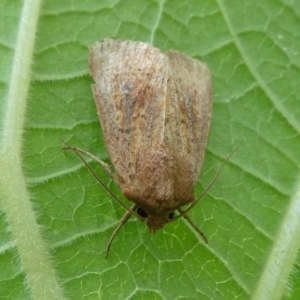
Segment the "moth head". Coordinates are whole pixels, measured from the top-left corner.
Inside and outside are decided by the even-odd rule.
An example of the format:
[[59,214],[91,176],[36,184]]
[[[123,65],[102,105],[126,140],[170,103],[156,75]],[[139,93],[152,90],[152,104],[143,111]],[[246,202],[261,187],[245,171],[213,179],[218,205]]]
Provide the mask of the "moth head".
[[138,207],[136,211],[139,216],[145,221],[150,231],[154,233],[155,232],[159,229],[160,229],[167,223],[171,222],[174,216],[174,212],[170,212],[162,214],[157,214],[145,211],[145,210],[140,207]]

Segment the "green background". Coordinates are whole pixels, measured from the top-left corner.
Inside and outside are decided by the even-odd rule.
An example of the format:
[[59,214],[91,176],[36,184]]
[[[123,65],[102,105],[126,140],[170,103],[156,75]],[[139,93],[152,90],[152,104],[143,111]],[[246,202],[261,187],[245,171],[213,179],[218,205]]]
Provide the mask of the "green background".
[[[299,226],[293,215],[300,205],[297,189],[300,160],[300,104],[299,100],[300,88],[300,1],[254,0],[237,1],[231,0],[173,0],[71,1],[44,1],[40,11],[33,56],[30,87],[28,92],[21,159],[36,218],[60,285],[67,299],[277,299],[300,299],[300,281],[296,256],[299,245]],[[204,165],[195,193],[199,195],[208,184],[226,157],[238,146],[238,151],[229,161],[209,192],[189,215],[210,240],[207,245],[184,220],[175,221],[154,235],[150,234],[143,223],[133,217],[120,231],[113,244],[108,259],[104,258],[105,248],[109,238],[124,211],[103,189],[74,154],[61,149],[60,138],[75,146],[85,149],[102,159],[108,160],[91,89],[92,80],[88,74],[88,53],[90,44],[108,37],[148,42],[163,50],[175,49],[207,63],[213,74],[214,102],[212,122]],[[0,299],[31,299],[33,286],[27,285],[27,274],[19,257],[20,250],[10,232],[10,225],[4,208],[0,217]],[[0,116],[4,116],[7,108],[10,79],[23,1],[9,0],[0,2]],[[95,162],[90,165],[118,196],[123,199],[119,191]],[[262,296],[265,289],[269,289],[270,298]],[[277,263],[284,272],[276,270]]]

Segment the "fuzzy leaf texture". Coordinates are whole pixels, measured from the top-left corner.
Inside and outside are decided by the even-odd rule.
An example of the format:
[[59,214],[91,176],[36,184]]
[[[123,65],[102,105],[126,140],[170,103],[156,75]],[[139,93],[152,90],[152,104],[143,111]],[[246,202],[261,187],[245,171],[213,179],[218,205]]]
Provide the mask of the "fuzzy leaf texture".
[[[300,278],[297,257],[300,239],[299,215],[300,211],[299,157],[300,133],[300,51],[300,2],[287,0],[246,1],[222,0],[164,0],[118,1],[114,0],[64,1],[5,0],[0,3],[0,196],[1,203],[0,228],[0,299],[237,299],[300,299]],[[62,150],[59,137],[72,145],[87,150],[109,163],[91,90],[92,80],[88,74],[88,54],[90,45],[105,38],[137,40],[150,43],[162,50],[175,49],[207,63],[213,74],[214,98],[212,124],[204,164],[196,191],[197,196],[207,186],[224,160],[235,148],[240,148],[229,161],[211,189],[189,214],[209,239],[207,246],[185,220],[174,221],[152,236],[144,224],[133,217],[121,230],[113,243],[108,260],[103,257],[107,242],[124,211],[97,183],[74,153]],[[126,201],[118,189],[100,167],[89,159],[91,166],[116,195]]]

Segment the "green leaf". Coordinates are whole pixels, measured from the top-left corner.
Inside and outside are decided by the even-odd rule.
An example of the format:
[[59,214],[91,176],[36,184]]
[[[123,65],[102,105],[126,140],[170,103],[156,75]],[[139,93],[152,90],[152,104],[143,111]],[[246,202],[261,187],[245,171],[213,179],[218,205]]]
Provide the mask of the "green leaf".
[[[297,1],[255,0],[236,1],[184,0],[139,0],[44,1],[41,7],[39,1],[6,0],[0,2],[0,98],[0,194],[2,213],[0,217],[0,298],[5,299],[270,299],[299,299],[300,291],[299,264],[296,259],[299,247],[300,227],[299,165],[300,125],[299,78],[300,54],[299,23],[300,7]],[[88,53],[90,44],[108,37],[113,38],[146,41],[163,50],[175,49],[207,63],[212,71],[214,80],[214,106],[211,130],[203,169],[195,192],[197,196],[209,183],[226,157],[238,146],[239,149],[226,165],[212,188],[189,215],[209,239],[207,245],[183,219],[172,223],[154,235],[150,234],[144,224],[133,217],[120,231],[112,245],[108,260],[104,258],[106,245],[124,211],[95,180],[74,153],[62,150],[60,138],[77,147],[84,149],[109,162],[91,90],[92,79],[88,76]],[[98,164],[89,160],[92,167],[117,196],[126,201]]]

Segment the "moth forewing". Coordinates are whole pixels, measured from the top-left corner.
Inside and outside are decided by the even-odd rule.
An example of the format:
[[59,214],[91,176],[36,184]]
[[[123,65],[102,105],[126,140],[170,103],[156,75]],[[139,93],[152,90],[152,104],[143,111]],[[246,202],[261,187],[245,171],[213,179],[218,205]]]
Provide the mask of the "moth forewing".
[[206,64],[191,58],[177,51],[172,50],[165,53],[169,57],[171,72],[170,76],[175,83],[175,89],[176,93],[174,93],[174,88],[169,90],[170,96],[167,98],[170,99],[170,104],[166,106],[170,108],[170,118],[174,121],[168,125],[169,132],[173,132],[172,137],[168,140],[173,143],[173,148],[176,153],[182,153],[183,156],[188,158],[190,164],[189,169],[194,185],[198,181],[205,153],[211,119],[212,109],[212,92],[211,73]]
[[[107,39],[92,46],[90,53],[90,72],[95,81],[93,88],[94,97],[103,131],[106,145],[112,163],[118,175],[125,183],[130,183],[136,171],[135,165],[137,160],[138,151],[141,146],[147,148],[156,146],[162,138],[161,130],[158,132],[151,128],[153,123],[161,129],[163,126],[163,120],[161,116],[164,112],[164,102],[161,100],[165,92],[165,83],[161,82],[166,78],[165,57],[159,50],[144,43],[127,41],[115,41]],[[155,57],[155,64],[153,60]]]

